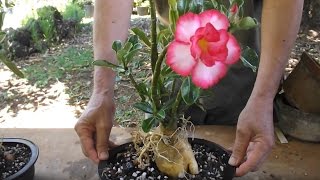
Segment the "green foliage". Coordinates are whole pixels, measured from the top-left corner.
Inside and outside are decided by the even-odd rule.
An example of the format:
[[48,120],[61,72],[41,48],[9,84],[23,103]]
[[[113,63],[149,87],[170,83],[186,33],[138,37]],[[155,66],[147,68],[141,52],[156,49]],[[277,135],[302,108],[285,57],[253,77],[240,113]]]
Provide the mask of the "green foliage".
[[9,69],[19,77],[24,79],[24,75],[18,68],[8,57],[9,51],[8,47],[8,43],[6,40],[6,36],[5,32],[2,31],[3,22],[5,17],[5,11],[2,9],[5,7],[10,7],[14,5],[7,2],[9,1],[6,0],[4,1],[0,1],[0,61],[6,65]]
[[79,26],[80,22],[81,22],[85,15],[85,13],[83,9],[78,5],[73,3],[66,5],[65,11],[62,14],[64,20],[70,20],[75,21],[78,26]]
[[92,5],[93,3],[93,1],[91,0],[72,0],[72,4],[75,4],[82,8],[86,5]]
[[248,47],[247,47],[243,49],[241,55],[240,59],[241,59],[244,65],[245,66],[251,68],[253,72],[256,72],[258,68],[259,64],[259,58],[256,52],[252,49]]
[[67,48],[63,53],[57,56],[48,57],[41,62],[33,65],[28,66],[25,70],[25,73],[28,80],[34,83],[39,87],[43,87],[47,85],[51,80],[62,80],[68,74],[75,72],[83,71],[90,66],[90,59],[92,59],[92,50],[85,50],[73,48]]
[[39,22],[39,20],[38,22],[35,18],[32,18],[28,19],[25,25],[25,27],[31,34],[31,35],[33,42],[37,42],[43,38],[44,38]]
[[181,86],[181,94],[182,98],[187,105],[189,106],[195,103],[198,99],[200,95],[200,88],[197,87],[192,83],[190,78],[188,77],[187,79],[186,77]]
[[39,25],[43,34],[45,39],[50,42],[54,42],[58,36],[57,30],[57,26],[58,22],[62,20],[61,14],[59,12],[55,7],[51,6],[47,6],[37,9],[38,19]]

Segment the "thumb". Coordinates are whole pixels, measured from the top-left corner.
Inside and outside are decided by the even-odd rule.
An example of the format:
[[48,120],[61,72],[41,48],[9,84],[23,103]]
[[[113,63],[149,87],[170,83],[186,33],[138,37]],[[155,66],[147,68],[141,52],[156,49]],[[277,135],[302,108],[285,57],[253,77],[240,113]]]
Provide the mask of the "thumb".
[[96,137],[97,135],[96,147],[99,160],[107,160],[109,156],[108,151],[109,147],[108,146],[109,136],[111,131],[111,127],[107,127],[107,126],[103,124],[102,126],[97,127]]
[[250,139],[250,135],[242,130],[237,130],[236,136],[235,143],[233,147],[232,155],[231,156],[228,163],[232,166],[238,166],[240,163],[244,158],[246,154],[247,148],[249,144]]

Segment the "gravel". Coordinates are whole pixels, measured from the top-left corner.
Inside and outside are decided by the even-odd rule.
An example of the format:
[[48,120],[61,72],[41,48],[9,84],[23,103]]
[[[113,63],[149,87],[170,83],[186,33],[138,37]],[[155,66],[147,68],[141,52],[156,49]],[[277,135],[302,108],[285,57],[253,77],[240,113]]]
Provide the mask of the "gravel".
[[[111,179],[130,180],[155,180],[170,179],[169,177],[159,171],[155,163],[151,162],[150,166],[142,170],[138,168],[135,164],[135,160],[137,156],[133,147],[131,143],[125,152],[118,153],[115,161],[111,162],[105,166],[102,172],[102,177],[107,180]],[[193,144],[192,146],[197,162],[199,166],[199,174],[195,175],[186,174],[186,178],[178,178],[181,179],[185,179],[206,180],[217,179],[215,180],[223,179],[224,173],[228,156],[227,154],[219,154],[210,148],[205,145]]]
[[0,153],[0,179],[4,179],[16,173],[25,166],[30,159],[31,155],[31,150],[26,146],[22,144],[8,144],[8,145],[4,143],[1,148]]

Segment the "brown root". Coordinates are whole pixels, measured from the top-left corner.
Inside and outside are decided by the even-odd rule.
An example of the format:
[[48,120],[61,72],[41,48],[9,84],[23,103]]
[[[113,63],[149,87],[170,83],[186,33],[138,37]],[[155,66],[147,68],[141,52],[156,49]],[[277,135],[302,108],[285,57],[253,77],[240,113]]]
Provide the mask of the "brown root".
[[139,167],[143,169],[149,165],[151,158],[155,161],[159,170],[164,173],[171,177],[184,177],[186,173],[195,174],[199,174],[198,165],[195,159],[194,154],[188,141],[187,120],[183,127],[180,127],[174,131],[175,132],[158,127],[153,131],[146,134],[139,132],[134,133],[133,136],[134,140],[133,141],[138,155],[137,162]]

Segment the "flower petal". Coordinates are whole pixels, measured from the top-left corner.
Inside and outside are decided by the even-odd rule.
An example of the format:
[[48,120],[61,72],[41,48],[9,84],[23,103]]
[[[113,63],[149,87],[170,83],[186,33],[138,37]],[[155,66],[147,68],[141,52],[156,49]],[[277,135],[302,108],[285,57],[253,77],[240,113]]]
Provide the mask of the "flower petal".
[[227,44],[229,37],[229,35],[227,31],[225,30],[219,30],[219,36],[220,34],[219,41],[215,42],[209,43],[208,50],[209,53],[214,60],[215,61],[225,61],[227,57],[228,53]]
[[227,43],[228,55],[225,61],[223,62],[227,64],[232,64],[236,63],[239,59],[240,58],[241,50],[239,45],[236,39],[233,35],[229,33],[229,39]]
[[201,27],[207,26],[205,25],[208,23],[210,23],[218,30],[224,29],[227,30],[229,26],[229,21],[227,17],[219,11],[217,10],[209,10],[205,11],[200,14],[199,15],[201,22]]
[[193,13],[189,12],[179,18],[177,23],[175,35],[175,40],[188,43],[189,41],[190,43],[190,38],[194,35],[196,31],[200,26],[200,20],[198,15]]
[[219,80],[225,76],[227,72],[227,67],[224,63],[220,62],[216,62],[212,67],[209,67],[204,64],[200,61],[199,61],[192,71],[192,80],[195,85],[203,89],[206,89],[213,86],[219,82]]
[[167,53],[167,58],[166,62],[168,66],[170,66],[173,71],[182,76],[187,76],[192,73],[191,72],[196,62],[192,55],[191,56],[190,48],[190,44],[183,43],[176,41],[174,41],[169,45]]

